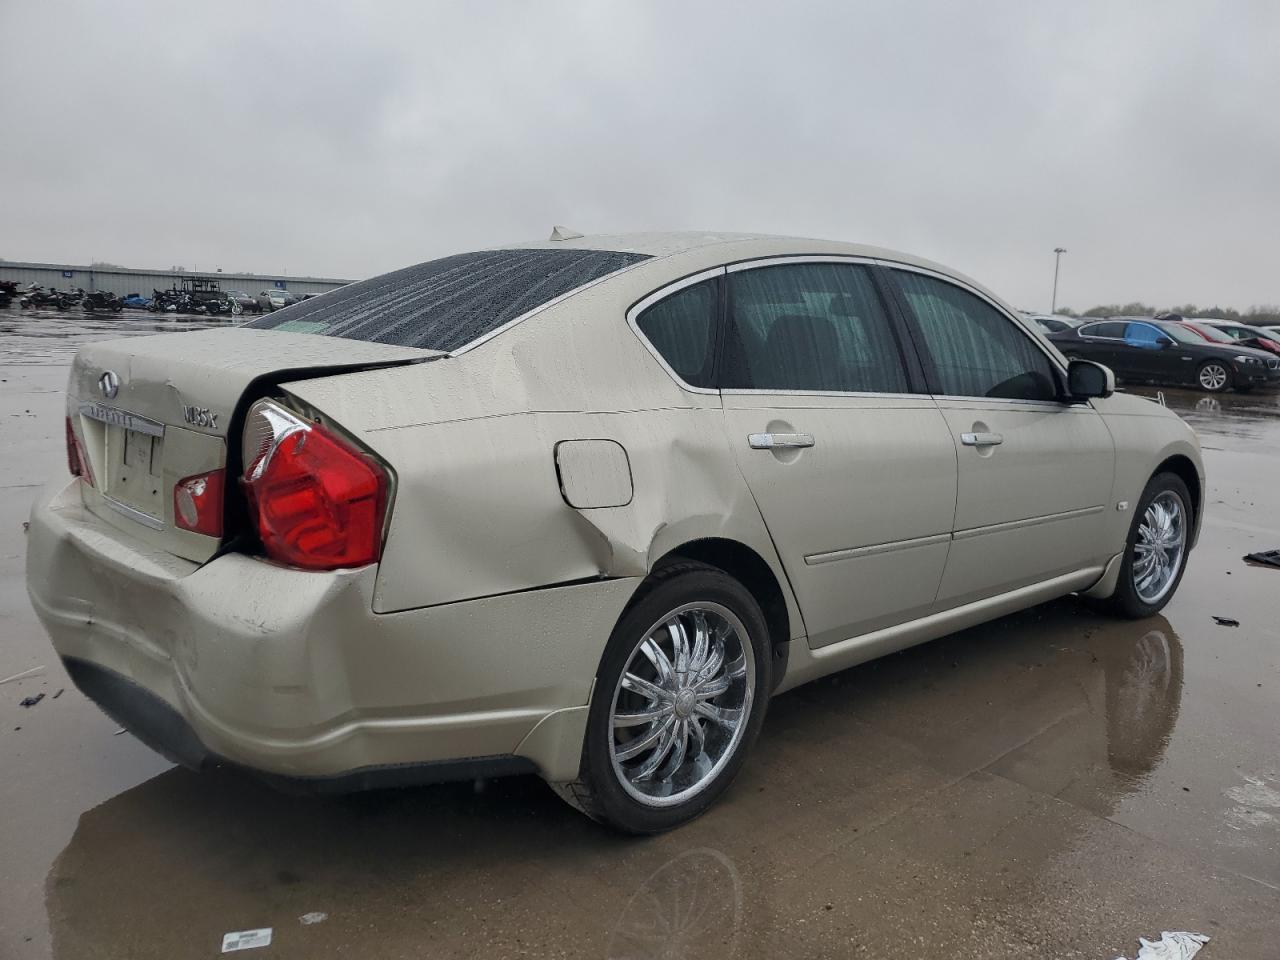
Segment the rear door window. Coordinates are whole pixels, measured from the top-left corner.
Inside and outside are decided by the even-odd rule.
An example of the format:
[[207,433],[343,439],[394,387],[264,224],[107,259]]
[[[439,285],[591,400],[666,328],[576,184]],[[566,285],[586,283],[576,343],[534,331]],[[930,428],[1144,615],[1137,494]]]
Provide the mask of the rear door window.
[[781,391],[909,393],[907,376],[898,341],[867,266],[826,262],[788,264],[732,272],[728,275],[729,315],[725,331],[724,364],[720,385],[724,388]]
[[679,378],[691,386],[708,387],[712,385],[712,365],[714,350],[716,288],[714,280],[707,280],[679,291],[644,310],[637,319],[637,326]]
[[1105,321],[1085,325],[1079,331],[1082,336],[1111,339],[1122,339],[1124,335],[1125,322]]
[[579,287],[649,258],[646,254],[578,249],[515,249],[465,253],[430,261],[347,286],[248,322],[247,327],[269,329],[291,324],[310,333],[442,351],[454,351],[498,329],[503,325]]

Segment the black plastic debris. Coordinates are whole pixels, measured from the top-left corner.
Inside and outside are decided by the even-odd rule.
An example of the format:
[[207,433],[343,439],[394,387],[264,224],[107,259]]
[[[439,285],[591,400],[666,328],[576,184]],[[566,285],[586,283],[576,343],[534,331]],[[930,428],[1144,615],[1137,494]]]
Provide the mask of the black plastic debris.
[[51,699],[56,699],[64,692],[65,688],[60,688],[52,695]]
[[1247,555],[1243,558],[1246,562],[1273,567],[1280,568],[1280,549],[1268,551],[1261,551]]
[[34,696],[27,697],[20,701],[20,706],[27,708],[34,706],[44,699],[46,694],[41,693]]
[[1239,627],[1240,623],[1238,620],[1231,618],[1215,616],[1211,616],[1217,625],[1232,627]]

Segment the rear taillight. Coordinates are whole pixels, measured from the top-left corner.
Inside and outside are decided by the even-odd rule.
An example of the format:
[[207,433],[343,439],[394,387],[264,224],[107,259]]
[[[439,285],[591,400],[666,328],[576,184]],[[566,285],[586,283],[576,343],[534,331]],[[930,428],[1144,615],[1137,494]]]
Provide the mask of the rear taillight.
[[265,550],[272,559],[285,564],[310,569],[330,569],[375,563],[380,557],[388,487],[387,471],[375,460],[318,424],[305,421],[276,403],[266,399],[255,404],[247,415],[243,438],[244,488]]
[[94,480],[90,466],[81,444],[75,432],[72,420],[69,415],[65,420],[66,446],[69,471],[72,476],[80,477],[87,481],[90,485],[94,485]]
[[223,495],[225,471],[221,469],[184,478],[174,486],[174,514],[176,527],[213,537],[221,537],[223,533]]

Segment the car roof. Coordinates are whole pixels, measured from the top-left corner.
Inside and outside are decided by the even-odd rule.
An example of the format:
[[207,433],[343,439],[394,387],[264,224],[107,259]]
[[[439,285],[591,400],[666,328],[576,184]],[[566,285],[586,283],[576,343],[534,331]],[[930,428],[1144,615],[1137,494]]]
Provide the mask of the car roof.
[[725,262],[766,257],[810,254],[856,256],[905,263],[957,277],[978,285],[951,268],[926,259],[880,246],[783,235],[714,231],[662,232],[590,235],[563,240],[551,240],[500,245],[491,249],[579,249],[636,253],[655,258],[665,258],[716,246],[723,248]]

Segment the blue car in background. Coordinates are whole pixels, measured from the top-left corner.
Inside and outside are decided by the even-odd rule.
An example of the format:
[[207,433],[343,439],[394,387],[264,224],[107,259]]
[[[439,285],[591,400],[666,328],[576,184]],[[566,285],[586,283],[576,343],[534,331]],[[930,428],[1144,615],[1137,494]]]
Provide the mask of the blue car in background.
[[151,298],[144,297],[137,293],[131,293],[121,299],[125,308],[138,309],[147,309],[151,306],[152,302]]

